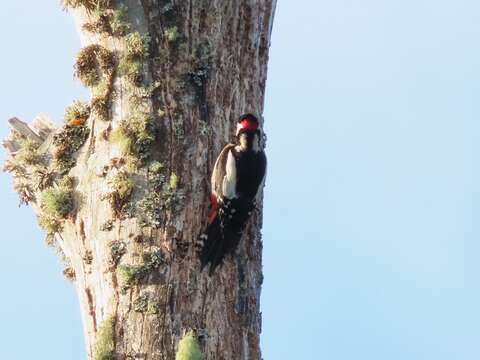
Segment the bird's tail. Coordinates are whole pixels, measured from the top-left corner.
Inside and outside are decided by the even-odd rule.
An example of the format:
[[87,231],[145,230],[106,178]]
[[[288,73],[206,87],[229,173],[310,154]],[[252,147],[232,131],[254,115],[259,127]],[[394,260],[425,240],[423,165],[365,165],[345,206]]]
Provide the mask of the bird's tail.
[[217,214],[208,225],[205,236],[204,244],[201,255],[201,268],[203,269],[206,265],[210,263],[210,267],[209,274],[212,275],[215,270],[222,262],[225,257],[236,249],[241,238],[244,227],[253,208],[252,202],[247,203],[231,200],[221,206],[218,210]]
[[204,245],[202,250],[201,259],[201,267],[202,269],[210,263],[209,275],[212,275],[214,271],[221,263],[226,254],[226,244],[223,230],[221,225],[221,219],[217,216],[212,223],[208,225],[205,236]]

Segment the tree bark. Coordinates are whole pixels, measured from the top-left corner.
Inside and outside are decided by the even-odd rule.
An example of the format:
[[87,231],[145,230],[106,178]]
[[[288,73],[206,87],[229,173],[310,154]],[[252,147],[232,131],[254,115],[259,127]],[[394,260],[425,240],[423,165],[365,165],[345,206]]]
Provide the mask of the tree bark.
[[[104,114],[96,103],[95,93],[101,92],[99,85],[92,85],[91,112],[84,123],[57,128],[42,117],[28,125],[17,119],[11,119],[12,134],[3,144],[11,156],[5,169],[13,173],[15,187],[24,202],[30,203],[40,217],[49,210],[46,191],[69,188],[73,197],[73,209],[61,210],[54,203],[55,227],[49,240],[58,247],[67,264],[66,275],[74,281],[80,301],[88,358],[93,359],[174,359],[180,341],[187,331],[193,330],[205,359],[261,359],[259,340],[261,321],[259,306],[262,278],[261,203],[253,215],[236,254],[228,258],[212,277],[200,269],[198,254],[198,239],[205,227],[209,208],[209,180],[214,161],[221,149],[231,138],[239,115],[248,112],[262,116],[268,55],[275,0],[246,0],[230,2],[215,0],[131,0],[113,3],[103,0],[65,1],[75,19],[83,46],[99,45],[111,53],[114,59],[109,70],[102,69],[101,59],[95,69],[109,90],[103,90]],[[150,143],[141,143],[135,128],[131,140],[124,131],[120,143],[113,138],[118,131],[140,117],[146,122]],[[81,147],[59,144],[59,133],[74,138],[67,130],[75,131],[86,128],[88,136]],[[148,54],[133,54],[130,61],[125,55],[132,51],[131,34],[139,34],[148,46]],[[66,152],[71,155],[75,166],[59,167],[60,159]],[[133,75],[121,67],[124,60],[140,67]],[[121,13],[121,25],[128,29],[112,30],[113,18]],[[34,158],[27,157],[26,139],[34,144]],[[82,79],[82,69],[77,60],[76,75]],[[41,182],[37,179],[45,172],[49,173]],[[120,146],[127,140],[130,151]],[[74,121],[84,120],[77,114]],[[94,56],[101,58],[98,48]],[[109,325],[114,333],[108,335]]]

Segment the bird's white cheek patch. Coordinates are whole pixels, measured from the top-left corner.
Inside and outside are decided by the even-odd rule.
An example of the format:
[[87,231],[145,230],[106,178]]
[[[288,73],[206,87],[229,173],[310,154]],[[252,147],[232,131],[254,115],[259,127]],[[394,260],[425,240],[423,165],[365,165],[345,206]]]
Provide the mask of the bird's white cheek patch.
[[243,129],[243,126],[239,123],[238,122],[236,131],[236,135],[237,137],[241,129]]

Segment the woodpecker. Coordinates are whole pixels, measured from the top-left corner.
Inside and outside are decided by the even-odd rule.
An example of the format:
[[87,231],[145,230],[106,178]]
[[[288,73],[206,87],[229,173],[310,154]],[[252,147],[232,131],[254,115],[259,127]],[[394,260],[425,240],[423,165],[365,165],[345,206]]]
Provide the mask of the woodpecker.
[[251,114],[246,114],[239,117],[236,132],[236,141],[225,146],[216,160],[211,179],[211,209],[208,219],[208,225],[203,238],[204,242],[201,257],[202,270],[210,262],[209,274],[212,275],[214,271],[222,262],[226,255],[233,254],[241,238],[244,229],[251,213],[254,209],[257,195],[263,184],[265,176],[267,161],[263,148],[263,134],[257,118]]

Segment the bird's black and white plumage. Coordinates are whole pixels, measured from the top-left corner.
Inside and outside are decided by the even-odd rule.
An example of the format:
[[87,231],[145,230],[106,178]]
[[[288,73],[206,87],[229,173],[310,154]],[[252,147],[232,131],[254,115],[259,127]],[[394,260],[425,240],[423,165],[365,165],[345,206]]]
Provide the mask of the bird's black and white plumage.
[[236,143],[226,145],[221,152],[215,163],[211,180],[211,194],[212,208],[209,216],[207,229],[204,235],[204,245],[202,250],[201,259],[202,268],[210,263],[210,275],[221,264],[226,255],[233,253],[239,242],[246,224],[255,206],[255,201],[258,193],[263,184],[266,170],[266,157],[263,150],[262,133],[257,119],[251,114],[241,115],[238,123],[236,135]]

